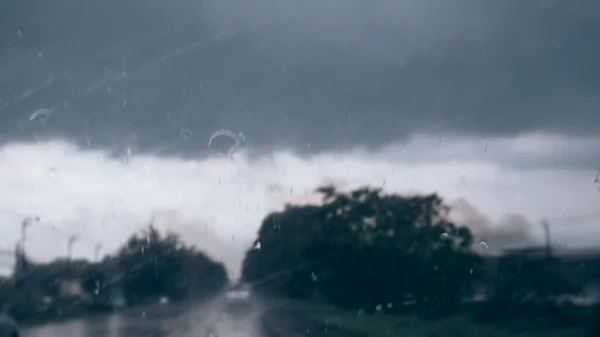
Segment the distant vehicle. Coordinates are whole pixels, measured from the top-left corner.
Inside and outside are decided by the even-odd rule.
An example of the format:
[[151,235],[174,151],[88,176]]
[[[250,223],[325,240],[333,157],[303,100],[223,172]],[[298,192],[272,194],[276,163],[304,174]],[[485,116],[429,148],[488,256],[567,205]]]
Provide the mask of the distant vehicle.
[[0,316],[0,337],[18,337],[20,336],[19,329],[18,325],[12,317],[5,313],[1,313]]
[[110,302],[112,307],[115,308],[122,308],[126,306],[126,300],[123,292],[122,289],[118,288],[116,289],[111,289],[110,294]]
[[236,285],[229,288],[225,295],[226,300],[228,309],[231,310],[246,309],[251,306],[251,291],[249,286],[245,285]]

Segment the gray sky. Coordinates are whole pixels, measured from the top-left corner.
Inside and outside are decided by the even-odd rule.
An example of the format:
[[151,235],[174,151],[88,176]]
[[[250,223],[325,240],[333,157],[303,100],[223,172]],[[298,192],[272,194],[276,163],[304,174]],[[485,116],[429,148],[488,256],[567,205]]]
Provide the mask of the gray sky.
[[[593,180],[600,165],[600,43],[600,2],[593,0],[564,1],[388,0],[257,0],[252,2],[239,0],[107,0],[71,1],[10,0],[0,3],[0,163],[0,189],[10,191],[0,202],[0,215],[8,223],[35,211],[67,232],[75,231],[119,244],[102,226],[103,222],[123,237],[158,212],[166,219],[164,226],[183,232],[206,222],[204,232],[187,235],[193,242],[212,234],[226,243],[210,246],[214,254],[237,263],[265,213],[291,200],[313,200],[308,191],[329,179],[348,187],[369,183],[383,185],[391,191],[436,191],[458,202],[462,217],[487,226],[535,229],[541,216],[560,219],[595,213],[600,203]],[[248,145],[231,160],[213,157],[215,151],[206,147],[211,133],[223,128],[245,133]],[[575,225],[555,225],[563,240],[588,243],[595,217],[583,218]],[[344,169],[332,158],[336,158],[355,169]],[[123,159],[129,147],[130,163]],[[88,228],[79,223],[90,218]]]
[[[196,144],[181,143],[180,132],[184,127],[206,139],[217,128],[243,129],[257,147],[285,146],[304,151],[309,140],[313,151],[360,145],[380,146],[418,132],[509,135],[535,130],[574,134],[597,134],[600,84],[600,45],[595,42],[600,30],[598,1],[504,1],[500,2],[420,0],[329,0],[285,1],[199,0],[77,1],[62,0],[50,2],[27,0],[2,2],[0,58],[0,92],[3,100],[2,129],[5,141],[13,137],[27,139],[59,134],[83,142],[87,135],[95,146],[114,146],[114,142],[134,142],[144,150],[197,154]],[[54,109],[53,117],[42,126],[28,122],[28,114],[40,108]]]

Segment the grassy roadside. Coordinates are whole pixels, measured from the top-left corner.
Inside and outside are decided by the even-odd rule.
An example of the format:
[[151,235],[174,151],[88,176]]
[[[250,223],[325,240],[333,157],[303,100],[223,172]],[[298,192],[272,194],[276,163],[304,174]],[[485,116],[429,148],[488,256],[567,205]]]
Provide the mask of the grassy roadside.
[[353,336],[376,337],[432,337],[436,336],[451,337],[512,337],[516,336],[525,337],[585,337],[585,328],[534,333],[517,333],[477,324],[464,317],[456,317],[437,321],[427,322],[412,316],[405,316],[397,317],[384,314],[366,315],[348,311],[314,302],[297,301],[285,299],[270,299],[269,307],[277,311],[286,311],[301,320],[307,321],[307,325],[320,326],[324,330],[328,327],[340,331],[344,331]]

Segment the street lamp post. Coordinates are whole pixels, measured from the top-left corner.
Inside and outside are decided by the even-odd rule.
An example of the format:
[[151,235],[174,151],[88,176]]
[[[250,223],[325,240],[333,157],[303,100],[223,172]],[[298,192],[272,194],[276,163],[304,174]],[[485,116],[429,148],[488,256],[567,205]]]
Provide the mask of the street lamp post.
[[26,239],[26,231],[29,226],[31,226],[32,220],[30,217],[28,217],[24,219],[21,224],[21,241],[24,245],[24,243]]
[[68,260],[71,260],[72,256],[72,247],[74,243],[78,238],[78,236],[77,235],[73,235],[69,237],[68,244],[68,249],[67,256]]
[[40,220],[39,216],[37,216],[33,217],[35,218],[27,217],[22,221],[21,226],[21,242],[23,245],[26,239],[26,233],[28,228],[32,225],[34,221],[37,222],[41,221]]
[[549,258],[551,253],[550,248],[550,225],[547,219],[545,219],[545,218],[541,220],[541,226],[543,227],[545,236],[545,250],[546,258]]
[[100,258],[100,253],[99,255],[101,248],[102,250],[102,245],[101,243],[97,243],[95,246],[95,260],[98,262]]

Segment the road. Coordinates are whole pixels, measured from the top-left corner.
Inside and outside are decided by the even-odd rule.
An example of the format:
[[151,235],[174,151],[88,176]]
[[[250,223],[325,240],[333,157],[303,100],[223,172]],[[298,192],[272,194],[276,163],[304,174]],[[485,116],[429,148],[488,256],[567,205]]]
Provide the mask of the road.
[[254,301],[248,309],[234,311],[227,309],[224,298],[219,298],[207,303],[194,305],[180,304],[134,308],[117,313],[104,316],[81,319],[62,323],[49,324],[23,330],[22,335],[26,337],[146,337],[161,337],[165,336],[180,337],[205,337],[223,336],[232,337],[258,337],[265,336],[260,323],[260,315],[263,309],[258,301]]

